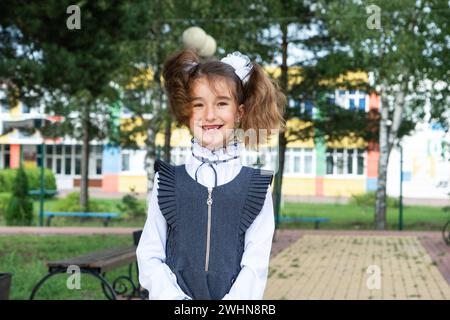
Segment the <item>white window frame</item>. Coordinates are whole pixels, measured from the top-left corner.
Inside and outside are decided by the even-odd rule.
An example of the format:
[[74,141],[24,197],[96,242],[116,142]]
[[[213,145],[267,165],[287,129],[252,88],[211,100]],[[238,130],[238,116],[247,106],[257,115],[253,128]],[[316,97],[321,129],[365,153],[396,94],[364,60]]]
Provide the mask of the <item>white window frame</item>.
[[[325,176],[332,178],[365,178],[366,174],[367,160],[367,154],[366,150],[362,148],[327,148],[325,155]],[[363,170],[361,174],[358,174],[358,151],[362,150],[363,166],[362,168]],[[337,167],[336,163],[338,158],[342,154],[343,160],[343,174],[337,173]],[[352,173],[348,173],[348,153],[349,149],[353,151],[352,160]],[[333,172],[328,174],[327,165],[327,161],[330,154],[333,159]],[[339,149],[343,149],[343,153],[338,152]]]
[[339,95],[339,91],[343,91],[344,90],[337,90],[339,89],[335,90],[335,103],[345,109],[350,109],[350,99],[354,99],[355,103],[355,110],[359,110],[359,100],[364,98],[365,102],[365,112],[369,111],[369,97],[366,92],[359,90],[355,90],[355,92],[350,94],[350,90],[345,90],[343,95]]
[[[316,173],[316,153],[314,148],[294,147],[290,147],[286,149],[285,158],[284,171],[284,175],[288,177],[315,177]],[[306,161],[305,160],[306,156],[311,156],[311,172],[306,174],[305,170],[305,165]],[[300,158],[300,167],[298,172],[293,171],[295,165],[294,160],[295,156]]]
[[[79,159],[81,163],[82,154],[77,152],[77,146],[79,150],[82,146],[78,144],[46,144],[45,167],[48,168],[47,165],[48,160],[51,159],[51,166],[49,169],[58,177],[66,177],[79,178],[81,175],[81,171],[78,175],[76,172],[76,160]],[[91,149],[89,163],[89,177],[96,178],[101,177],[103,173],[97,174],[96,169],[96,163],[99,158],[102,162],[103,152],[97,153],[97,148],[103,145],[90,145]],[[66,162],[67,158],[70,158],[70,162],[71,170],[70,174],[66,174],[65,167]],[[57,161],[59,158],[61,161],[61,173],[57,173]],[[62,151],[60,155],[56,155],[56,150],[58,146],[62,146]],[[70,154],[66,154],[66,147],[70,145]],[[50,147],[51,153],[47,152]]]

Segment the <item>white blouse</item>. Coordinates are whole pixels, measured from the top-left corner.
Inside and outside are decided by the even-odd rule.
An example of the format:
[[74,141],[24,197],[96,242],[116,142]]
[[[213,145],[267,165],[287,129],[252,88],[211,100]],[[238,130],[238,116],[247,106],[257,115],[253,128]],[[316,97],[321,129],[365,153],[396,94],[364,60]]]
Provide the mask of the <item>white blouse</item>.
[[[154,185],[148,208],[148,215],[136,253],[139,269],[139,279],[141,286],[149,291],[149,300],[162,299],[167,300],[192,299],[178,286],[176,276],[165,262],[165,249],[167,233],[167,223],[161,212],[157,201],[158,173],[155,174]],[[241,270],[228,293],[224,296],[222,300],[262,299],[267,281],[270,254],[275,227],[271,188],[268,189],[262,210],[245,233],[245,244],[241,264]],[[217,186],[227,183],[236,177],[242,166],[240,158],[213,165],[217,173]],[[230,154],[239,154],[239,148],[230,151],[230,148],[213,151],[194,143],[193,150],[195,154],[211,160],[230,158]],[[215,182],[213,170],[208,164],[203,164],[197,171],[197,181],[207,187],[213,187]],[[196,170],[203,163],[191,155],[186,163],[186,169],[189,175],[194,179]]]

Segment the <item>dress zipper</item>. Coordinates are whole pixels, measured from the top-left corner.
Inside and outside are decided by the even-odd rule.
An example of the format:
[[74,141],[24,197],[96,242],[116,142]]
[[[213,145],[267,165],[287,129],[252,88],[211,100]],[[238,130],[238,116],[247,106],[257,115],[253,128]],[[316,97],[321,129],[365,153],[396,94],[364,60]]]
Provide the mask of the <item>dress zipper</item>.
[[212,199],[212,187],[208,187],[208,197],[206,203],[207,203],[208,211],[207,231],[207,235],[206,252],[205,267],[205,271],[208,271],[209,265],[210,244],[211,222],[211,209],[213,200]]

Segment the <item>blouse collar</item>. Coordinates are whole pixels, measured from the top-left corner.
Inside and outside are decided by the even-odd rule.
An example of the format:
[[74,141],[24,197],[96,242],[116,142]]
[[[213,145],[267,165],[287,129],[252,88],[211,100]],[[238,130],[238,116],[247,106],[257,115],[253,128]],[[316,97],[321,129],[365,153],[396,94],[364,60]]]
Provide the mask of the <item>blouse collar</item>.
[[226,146],[215,150],[211,150],[207,148],[202,146],[197,138],[193,137],[191,141],[192,147],[192,151],[195,156],[204,158],[210,161],[230,160],[237,157],[239,159],[241,152],[242,144],[238,140],[235,144],[235,140],[230,141]]

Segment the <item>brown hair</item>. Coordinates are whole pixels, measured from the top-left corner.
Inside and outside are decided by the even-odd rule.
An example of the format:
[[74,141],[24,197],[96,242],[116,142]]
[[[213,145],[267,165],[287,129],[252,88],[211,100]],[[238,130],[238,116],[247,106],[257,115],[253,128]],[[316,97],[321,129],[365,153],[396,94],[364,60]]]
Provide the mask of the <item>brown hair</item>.
[[286,102],[286,98],[279,88],[277,84],[268,77],[261,66],[253,62],[253,67],[248,81],[244,84],[235,73],[233,67],[220,61],[215,60],[201,61],[197,53],[190,49],[184,49],[171,55],[165,62],[163,69],[164,86],[168,97],[169,107],[179,125],[188,125],[192,112],[192,105],[191,92],[194,81],[205,76],[213,88],[216,77],[223,77],[233,85],[233,93],[238,106],[243,103],[244,109],[240,128],[244,130],[254,129],[258,135],[259,129],[266,129],[269,135],[273,129],[284,129],[284,123],[283,115]]

